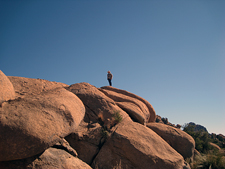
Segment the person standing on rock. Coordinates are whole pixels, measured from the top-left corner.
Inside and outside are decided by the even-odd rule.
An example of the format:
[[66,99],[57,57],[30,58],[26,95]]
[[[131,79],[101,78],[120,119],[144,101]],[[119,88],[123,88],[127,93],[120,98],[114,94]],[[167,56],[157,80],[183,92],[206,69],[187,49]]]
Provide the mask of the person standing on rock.
[[108,81],[110,86],[112,86],[112,80],[113,76],[110,71],[108,71],[107,78]]

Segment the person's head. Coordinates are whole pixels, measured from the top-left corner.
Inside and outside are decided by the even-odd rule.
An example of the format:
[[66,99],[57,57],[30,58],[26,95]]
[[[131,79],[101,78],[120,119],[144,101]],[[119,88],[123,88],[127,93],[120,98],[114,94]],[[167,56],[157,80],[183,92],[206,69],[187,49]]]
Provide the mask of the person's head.
[[108,71],[108,74],[112,72]]

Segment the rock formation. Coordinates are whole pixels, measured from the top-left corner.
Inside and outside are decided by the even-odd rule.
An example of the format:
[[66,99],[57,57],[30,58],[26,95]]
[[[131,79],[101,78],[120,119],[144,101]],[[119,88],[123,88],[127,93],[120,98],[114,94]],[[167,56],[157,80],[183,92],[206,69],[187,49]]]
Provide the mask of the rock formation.
[[5,100],[6,101],[15,99],[15,92],[12,84],[5,74],[0,70],[0,106],[2,106],[2,104]]
[[149,168],[153,169],[162,168],[166,169],[167,168],[179,169],[184,167],[186,165],[184,161],[182,156],[166,143],[163,139],[150,129],[144,126],[134,122],[127,123],[121,122],[116,128],[111,137],[106,142],[101,149],[94,161],[92,167],[96,165],[101,169],[105,168],[112,169],[119,164],[123,168],[137,168],[141,169],[145,168]]
[[126,110],[127,113],[135,120],[142,124],[144,124],[148,122],[155,122],[156,116],[155,111],[153,107],[149,102],[142,98],[141,97],[129,92],[109,86],[104,86],[106,87],[102,87],[100,90],[104,93],[109,97],[113,99],[122,109]]
[[61,149],[53,148],[49,148],[44,151],[44,152],[40,154],[26,159],[20,160],[1,162],[0,163],[0,168],[3,169],[27,169],[25,168],[34,169],[81,169],[91,169],[91,167],[87,164],[78,158],[73,156],[67,152]]
[[102,134],[102,130],[103,130],[99,123],[93,123],[93,124],[82,122],[78,128],[77,127],[76,131],[65,138],[70,144],[70,146],[74,148],[77,152],[79,154],[79,158],[83,161],[90,165],[92,164],[93,160],[98,153],[101,148],[101,147],[105,141],[104,135]]
[[6,169],[15,168],[30,168],[34,169],[39,168],[62,168],[66,169],[75,168],[85,169],[94,168],[102,169],[119,168],[144,168],[186,169],[190,168],[183,158],[193,157],[193,141],[179,129],[176,129],[170,126],[165,128],[165,124],[155,123],[156,117],[155,111],[151,104],[144,99],[136,95],[126,91],[112,87],[106,87],[98,88],[87,83],[79,83],[69,86],[65,84],[38,79],[32,79],[20,77],[7,77],[0,71],[0,80],[1,84],[9,84],[9,89],[6,85],[2,85],[0,89],[0,95],[3,103],[0,109],[0,168]]
[[126,112],[121,109],[113,100],[100,91],[94,86],[87,83],[79,83],[69,86],[67,89],[79,97],[84,104],[86,108],[86,112],[84,121],[86,122],[90,122],[90,121],[94,122],[98,122],[98,120],[100,117],[103,123],[107,123],[107,119],[108,119],[112,120],[112,116],[115,112],[119,111],[122,116],[124,120],[132,121]]
[[24,97],[28,95],[36,95],[41,93],[45,91],[52,90],[56,88],[59,88],[68,87],[68,85],[62,83],[56,82],[52,82],[47,80],[39,79],[33,79],[29,78],[19,77],[8,76],[8,78],[13,85],[14,89],[15,89],[16,97]]
[[[57,142],[62,138],[68,135],[78,126],[80,122],[83,118],[85,113],[85,109],[83,104],[77,96],[72,93],[61,87],[41,92],[37,94],[30,91],[33,94],[28,94],[23,97],[19,97],[15,99],[4,103],[0,109],[0,153],[0,161],[14,160],[19,159],[27,158],[42,152],[47,148],[53,145]],[[29,88],[29,84],[27,87]]]
[[161,137],[172,147],[179,153],[183,156],[184,159],[190,158],[192,159],[194,154],[195,144],[195,142],[193,138],[185,132],[181,130],[174,127],[169,126],[169,125],[158,123],[148,123],[147,126],[148,127],[158,134]]

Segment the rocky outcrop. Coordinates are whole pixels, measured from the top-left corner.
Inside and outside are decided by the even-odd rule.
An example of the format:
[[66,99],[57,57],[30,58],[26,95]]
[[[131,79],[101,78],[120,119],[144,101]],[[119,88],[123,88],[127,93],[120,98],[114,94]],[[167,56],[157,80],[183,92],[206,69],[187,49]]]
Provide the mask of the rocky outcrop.
[[209,137],[214,140],[214,141],[218,143],[217,145],[218,145],[222,148],[224,149],[225,147],[225,136],[221,134],[218,134],[218,135],[214,133],[209,134]]
[[27,169],[25,168],[34,169],[74,169],[72,168],[79,169],[91,169],[91,167],[78,158],[73,156],[67,152],[61,149],[51,148],[49,148],[39,155],[25,159],[21,160],[17,160],[8,162],[0,162],[0,168],[3,169]]
[[0,70],[0,106],[2,106],[2,103],[5,101],[11,100],[15,99],[15,93],[14,88],[12,84],[6,75]]
[[77,152],[79,154],[79,158],[83,161],[90,165],[92,164],[93,160],[98,153],[105,140],[106,139],[102,133],[103,129],[100,125],[101,124],[97,123],[90,124],[84,122],[80,124],[80,125],[74,132],[65,138],[70,144]]
[[184,157],[184,159],[190,158],[192,159],[194,154],[195,144],[195,142],[193,138],[185,132],[181,130],[170,126],[165,124],[157,123],[148,123],[146,126],[153,130],[155,132],[161,137],[172,147],[179,153]]
[[168,118],[165,118],[158,115],[156,115],[156,121],[154,122],[159,123],[169,125],[169,126],[177,128],[181,128],[181,125],[179,124],[176,125],[169,122]]
[[[154,123],[156,119],[155,111],[150,103],[138,96],[127,91],[110,87],[97,88],[87,83],[80,83],[69,86],[65,84],[39,79],[33,79],[18,77],[8,77],[14,87],[10,88],[15,92],[15,96],[10,98],[1,90],[2,96],[7,97],[0,108],[0,168],[66,168],[96,168],[100,169],[109,168],[159,168],[188,169],[189,167],[185,162],[183,157],[191,156],[190,154],[186,155],[180,147],[178,148],[172,144],[188,144],[183,137],[181,132],[176,129],[162,127],[160,123]],[[183,147],[189,153],[190,146]],[[183,140],[178,143],[178,139]],[[173,133],[178,133],[179,136]]]
[[94,161],[91,167],[96,167],[100,169],[105,169],[103,168],[111,169],[116,168],[114,167],[119,166],[122,168],[136,168],[145,169],[149,168],[154,169],[162,168],[167,169],[167,168],[180,169],[186,166],[183,157],[167,144],[163,139],[150,129],[138,123],[133,122],[127,123],[121,122],[123,123],[118,124],[115,130],[111,136],[103,146]]
[[68,135],[77,127],[84,116],[85,110],[83,104],[75,95],[68,91],[62,88],[49,91],[31,97],[21,98],[5,103],[0,110],[0,146],[0,161],[12,160],[26,158],[37,154],[43,151],[48,147],[54,144],[62,138]]
[[79,169],[91,169],[91,167],[78,158],[75,157],[63,150],[53,148],[49,148],[39,157],[32,163],[32,169],[36,169],[40,168],[42,169],[57,168],[70,169],[74,168]]
[[9,79],[13,85],[15,90],[16,96],[16,97],[20,97],[22,98],[27,96],[28,95],[36,95],[46,91],[55,89],[56,88],[60,88],[67,87],[69,86],[63,83],[56,82],[52,82],[47,80],[39,79],[35,79],[22,77],[18,77],[8,76]]
[[151,104],[147,101],[139,96],[136,95],[127,91],[119,89],[109,86],[107,86],[100,88],[100,92],[101,91],[116,102],[118,106],[127,112],[133,120],[138,122],[142,124],[146,124],[148,122],[155,122],[156,116],[155,111]]
[[90,121],[95,122],[99,122],[99,118],[102,120],[105,125],[113,120],[112,119],[112,115],[116,112],[120,112],[121,115],[124,121],[125,120],[132,121],[126,112],[124,112],[121,108],[117,106],[115,102],[100,91],[94,86],[87,83],[77,83],[79,84],[74,84],[68,87],[67,89],[76,95],[81,99],[85,106],[87,111],[85,116],[86,116],[84,120],[89,123]]

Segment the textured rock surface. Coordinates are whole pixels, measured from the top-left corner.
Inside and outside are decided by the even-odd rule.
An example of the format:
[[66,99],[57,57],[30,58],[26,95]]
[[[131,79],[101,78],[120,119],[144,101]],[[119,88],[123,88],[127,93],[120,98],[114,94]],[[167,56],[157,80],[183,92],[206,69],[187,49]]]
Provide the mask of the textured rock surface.
[[38,79],[34,79],[30,78],[20,77],[8,76],[9,79],[13,85],[15,90],[16,96],[17,97],[24,97],[28,95],[35,95],[39,94],[44,91],[52,90],[56,88],[68,87],[69,86],[63,83],[57,82],[53,82],[46,80]]
[[144,125],[146,124],[146,116],[148,116],[148,114],[144,114],[140,108],[135,104],[131,102],[117,102],[117,105],[126,112],[127,112],[132,119],[133,121],[138,122]]
[[12,84],[6,75],[0,70],[0,106],[2,102],[15,99],[15,93],[14,88]]
[[127,113],[129,114],[129,115],[133,120],[142,124],[146,124],[146,121],[148,121],[150,114],[146,105],[142,102],[138,100],[128,96],[122,95],[124,94],[116,93],[116,92],[103,89],[101,91],[103,92],[109,97],[115,101],[117,105]]
[[183,159],[189,158],[193,158],[194,155],[195,143],[194,139],[189,135],[185,132],[179,129],[172,127],[171,126],[159,123],[148,123],[147,126],[148,127],[158,134],[161,137],[172,147],[179,153],[185,158]]
[[79,83],[69,86],[67,89],[77,95],[82,101],[86,107],[86,116],[84,120],[89,123],[90,121],[94,122],[98,122],[99,120],[97,119],[101,118],[104,123],[107,123],[107,119],[112,120],[112,116],[115,112],[119,111],[124,120],[132,121],[128,115],[122,109],[117,106],[115,102],[100,91],[94,86],[87,83]]
[[80,122],[84,118],[85,109],[83,104],[77,96],[63,88],[59,88],[43,92],[38,95],[28,96],[23,98],[19,98],[15,100],[7,102],[0,108],[0,153],[0,161],[12,160],[25,158],[30,157],[43,151],[50,146],[56,143],[60,139],[68,135],[78,126]]
[[76,131],[65,138],[75,150],[76,150],[79,155],[78,157],[83,161],[90,165],[93,161],[93,159],[97,154],[98,153],[101,146],[105,140],[102,135],[102,128],[98,123],[90,124],[85,123],[81,123],[79,127],[75,130]]
[[[189,169],[189,166],[185,164],[184,158],[190,157],[193,144],[189,146],[190,139],[179,130],[159,123],[147,123],[150,122],[155,122],[156,118],[155,112],[151,104],[142,98],[136,95],[126,91],[112,87],[103,87],[99,89],[94,86],[87,83],[80,83],[69,86],[65,84],[39,79],[32,79],[20,77],[9,77],[3,76],[10,83],[14,84],[11,89],[15,92],[13,97],[8,97],[6,93],[1,92],[2,96],[10,98],[4,100],[0,107],[0,168],[22,168],[47,168],[91,168],[90,165],[94,168],[102,169],[125,168],[156,169],[160,168],[169,169]],[[145,126],[146,122],[148,127]]]
[[154,109],[150,103],[141,97],[127,91],[115,88],[111,86],[104,86],[106,87],[101,87],[101,89],[100,90],[105,93],[108,97],[112,98],[122,109],[126,110],[128,114],[137,121],[141,123],[142,124],[144,124],[148,122],[155,122],[156,116],[155,110]]
[[45,169],[55,168],[70,169],[76,168],[77,169],[91,169],[91,167],[79,159],[71,155],[65,151],[63,150],[51,148],[49,148],[37,159],[32,163],[34,169],[38,168]]
[[46,150],[41,154],[27,159],[11,161],[9,162],[0,162],[0,168],[3,169],[74,169],[91,169],[91,167],[90,166],[79,159],[71,155],[65,151],[60,149],[52,148],[50,148]]
[[133,122],[129,123],[121,123],[117,125],[115,131],[103,146],[94,161],[91,167],[96,166],[100,169],[105,169],[103,168],[111,169],[118,165],[122,168],[132,168],[149,169],[147,168],[156,169],[162,168],[165,169],[180,169],[186,166],[183,157],[178,153],[170,146],[163,139],[150,129],[138,123]]

